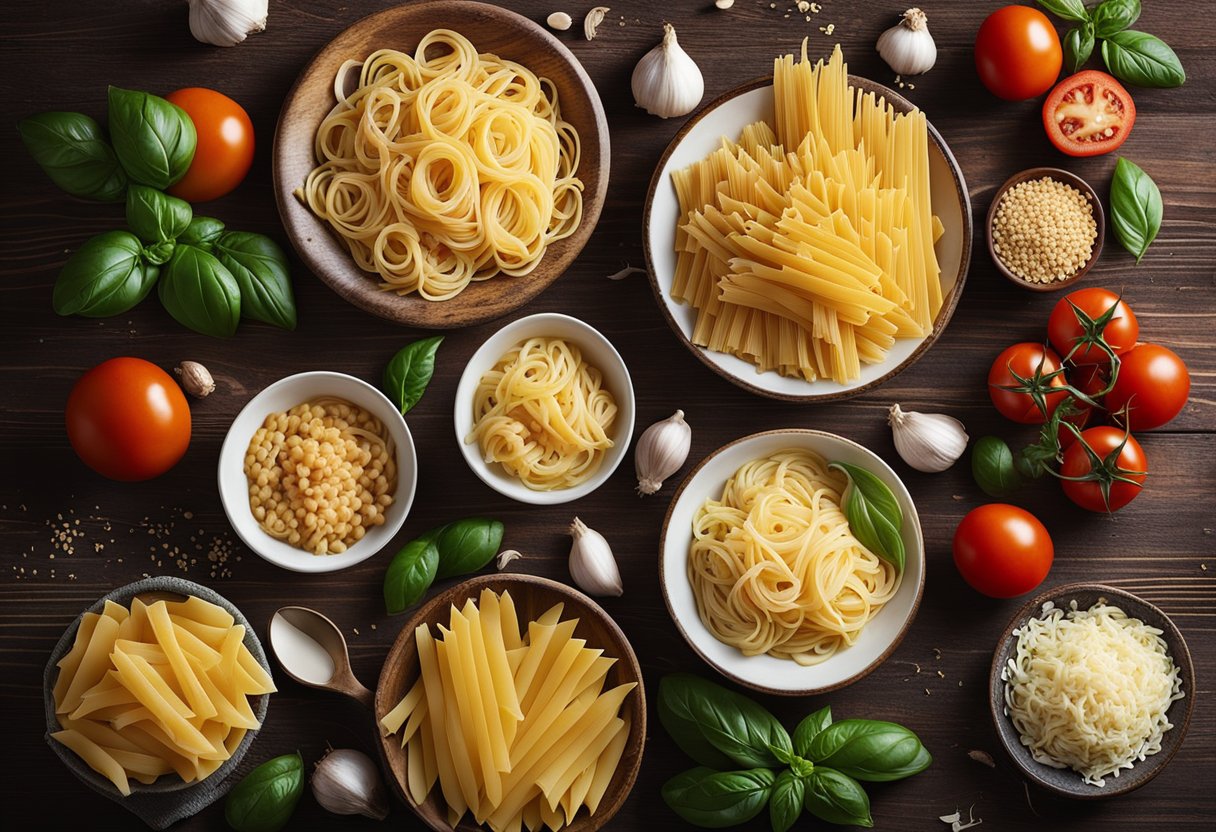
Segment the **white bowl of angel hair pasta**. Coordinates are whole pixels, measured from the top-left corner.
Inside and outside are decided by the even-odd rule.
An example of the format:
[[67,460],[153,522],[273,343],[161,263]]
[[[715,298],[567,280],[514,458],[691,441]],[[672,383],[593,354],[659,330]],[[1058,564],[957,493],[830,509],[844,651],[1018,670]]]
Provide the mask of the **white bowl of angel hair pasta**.
[[221,500],[229,521],[242,541],[260,557],[289,571],[314,573],[342,570],[372,557],[393,539],[410,510],[417,483],[417,458],[411,434],[400,411],[375,387],[353,376],[331,371],[311,371],[288,376],[268,386],[250,400],[230,425],[219,457],[218,481]]
[[[857,443],[834,434],[814,430],[790,429],[751,434],[715,451],[688,475],[673,499],[661,535],[660,577],[669,612],[690,646],[711,666],[736,682],[761,691],[783,695],[813,695],[851,684],[871,672],[895,650],[914,618],[923,590],[925,563],[923,538],[916,508],[905,486],[880,457]],[[831,462],[866,471],[888,488],[902,516],[898,529],[904,552],[902,570],[890,558],[880,557],[855,538],[840,504],[848,479]]]
[[609,478],[626,455],[634,427],[635,401],[630,372],[621,356],[605,336],[582,320],[558,313],[541,313],[518,319],[497,331],[472,355],[460,379],[455,397],[454,420],[457,443],[469,467],[482,481],[501,494],[523,503],[551,505],[573,501],[593,492]]

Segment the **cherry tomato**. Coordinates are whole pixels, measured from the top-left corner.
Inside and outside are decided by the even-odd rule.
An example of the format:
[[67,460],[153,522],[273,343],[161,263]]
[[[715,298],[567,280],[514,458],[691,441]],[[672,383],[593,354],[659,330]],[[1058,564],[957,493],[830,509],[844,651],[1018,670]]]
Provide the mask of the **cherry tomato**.
[[957,527],[953,540],[953,555],[955,564],[965,581],[979,592],[994,598],[1009,598],[1024,594],[1041,584],[1051,568],[1054,556],[1054,546],[1046,529],[1038,519],[1023,509],[1008,504],[994,503],[980,506],[967,514]]
[[1118,295],[1106,289],[1094,287],[1073,291],[1057,302],[1049,318],[1048,329],[1050,343],[1058,353],[1074,364],[1110,364],[1110,356],[1096,344],[1102,338],[1116,355],[1126,352],[1135,345],[1139,336],[1139,325],[1134,312]]
[[76,383],[69,396],[66,409],[66,427],[72,447],[87,465],[108,478],[121,481],[138,481],[153,478],[170,469],[185,453],[191,436],[191,417],[188,404],[180,388],[170,376],[154,364],[139,358],[119,357],[104,362],[85,373]]
[[[1008,419],[1023,424],[1042,424],[1068,394],[1065,390],[1053,391],[1057,388],[1063,388],[1066,383],[1058,354],[1040,344],[1027,342],[1013,345],[1001,353],[992,364],[988,377],[988,388],[991,399],[997,410]],[[1042,402],[1042,408],[1036,402],[1036,398]]]
[[1068,77],[1057,84],[1045,100],[1042,112],[1044,127],[1049,139],[1056,148],[1065,154],[1076,157],[1096,156],[1110,152],[1121,146],[1130,133],[1136,118],[1135,104],[1126,89],[1110,75],[1096,70],[1087,70]]
[[980,79],[994,95],[1007,100],[1022,100],[1037,97],[1051,88],[1058,78],[1063,62],[1061,44],[1051,21],[1041,12],[1028,6],[1010,5],[999,9],[991,14],[980,27],[975,44],[975,62]]
[[252,164],[254,149],[254,129],[248,114],[237,102],[217,91],[193,86],[173,92],[165,98],[187,112],[196,128],[197,146],[194,158],[185,176],[168,189],[168,193],[190,202],[207,202],[231,192],[246,176]]
[[1088,429],[1065,451],[1060,468],[1061,482],[1065,495],[1077,505],[1090,511],[1099,512],[1115,511],[1132,501],[1140,492],[1148,469],[1145,454],[1135,438],[1116,427],[1103,426]]
[[1118,376],[1112,389],[1105,397],[1105,407],[1122,422],[1120,414],[1124,407],[1128,407],[1127,426],[1134,431],[1154,428],[1169,423],[1181,410],[1189,397],[1190,377],[1186,365],[1179,356],[1167,348],[1153,344],[1141,344],[1121,355]]

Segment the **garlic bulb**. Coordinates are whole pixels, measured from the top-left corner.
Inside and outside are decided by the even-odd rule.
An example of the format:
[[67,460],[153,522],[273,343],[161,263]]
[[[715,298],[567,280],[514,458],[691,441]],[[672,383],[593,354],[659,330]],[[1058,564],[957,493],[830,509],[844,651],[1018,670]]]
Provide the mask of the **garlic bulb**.
[[620,596],[623,592],[621,575],[608,542],[600,533],[586,526],[579,518],[575,517],[569,529],[573,541],[569,557],[569,570],[576,584],[589,594],[600,596]]
[[900,23],[884,32],[877,41],[876,48],[880,55],[893,71],[900,75],[917,75],[929,71],[935,64],[937,53],[935,42],[927,26],[927,16],[920,8],[910,8],[904,13]]
[[687,459],[691,444],[691,429],[685,420],[683,410],[677,410],[671,417],[648,427],[640,437],[635,448],[635,468],[638,479],[637,489],[640,495],[650,495],[658,491],[666,478],[677,472]]
[[201,42],[224,47],[232,46],[244,41],[248,34],[265,30],[268,11],[268,0],[189,0],[189,24],[192,35]]
[[352,749],[331,749],[316,765],[310,780],[312,791],[319,804],[332,813],[342,815],[361,815],[378,820],[386,818],[389,811],[389,805],[377,765],[363,752]]
[[640,60],[632,73],[631,85],[636,104],[651,114],[666,118],[686,115],[698,105],[704,93],[704,79],[698,66],[678,44],[675,29],[665,22],[663,40]]
[[890,408],[888,421],[891,426],[896,449],[905,462],[916,470],[933,473],[943,471],[951,467],[966,449],[968,438],[964,425],[958,419],[942,414],[928,414],[902,410],[897,403]]

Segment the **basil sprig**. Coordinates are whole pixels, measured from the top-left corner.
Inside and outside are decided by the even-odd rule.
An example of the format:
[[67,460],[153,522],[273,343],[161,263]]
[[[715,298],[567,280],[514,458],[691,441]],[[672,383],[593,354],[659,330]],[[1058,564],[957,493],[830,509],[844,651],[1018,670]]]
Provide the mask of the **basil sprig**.
[[1138,166],[1125,158],[1120,158],[1117,162],[1112,180],[1110,197],[1111,211],[1111,224],[1122,246],[1140,261],[1159,232],[1163,216],[1163,201],[1158,187],[1149,175]]
[[124,313],[142,301],[154,286],[159,274],[159,269],[137,237],[127,231],[111,231],[92,238],[70,257],[57,278],[53,292],[53,308],[58,315],[80,315],[86,317],[107,317]]
[[443,336],[434,336],[409,343],[395,354],[386,367],[383,375],[382,386],[389,398],[398,408],[403,415],[416,405],[424,393],[433,375],[437,350],[443,340]]
[[298,752],[273,758],[261,764],[242,779],[229,793],[225,802],[225,819],[234,832],[277,832],[288,823],[303,793],[304,769],[302,756]]
[[1177,55],[1163,40],[1149,33],[1128,29],[1141,14],[1141,0],[1105,0],[1088,9],[1081,0],[1037,0],[1039,5],[1060,17],[1078,24],[1066,33],[1063,42],[1065,59],[1071,72],[1078,72],[1092,54],[1097,41],[1101,41],[1102,58],[1111,74],[1128,84],[1147,87],[1176,87],[1186,83],[1185,71]]
[[877,555],[895,566],[898,573],[903,571],[905,564],[905,550],[901,533],[903,517],[899,504],[889,487],[875,474],[858,466],[834,461],[828,467],[840,469],[848,477],[848,484],[842,497],[843,508],[851,531],[857,540]]
[[480,570],[494,557],[500,548],[505,526],[499,521],[482,517],[469,517],[432,529],[408,543],[394,557],[385,574],[383,593],[387,612],[394,615],[403,612],[418,602],[436,579],[466,574]]
[[167,100],[146,92],[127,90],[112,86],[108,90],[108,116],[112,142],[119,162],[133,181],[161,189],[169,187],[185,175],[194,157],[197,140],[194,124],[184,110]]
[[25,147],[56,186],[73,196],[105,202],[116,202],[122,200],[129,180],[97,122],[88,116],[72,112],[47,112],[24,119],[18,123],[17,128]]

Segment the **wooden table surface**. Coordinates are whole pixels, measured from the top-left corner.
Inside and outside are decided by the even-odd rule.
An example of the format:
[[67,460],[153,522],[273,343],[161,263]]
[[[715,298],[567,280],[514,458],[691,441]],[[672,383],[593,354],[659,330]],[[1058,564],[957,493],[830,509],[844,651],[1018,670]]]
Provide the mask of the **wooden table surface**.
[[[936,758],[930,770],[908,781],[870,788],[877,829],[945,830],[937,817],[973,805],[986,830],[1206,830],[1216,814],[1216,712],[1211,701],[1216,645],[1216,474],[1215,225],[1216,59],[1210,30],[1185,3],[1150,0],[1138,25],[1173,44],[1189,73],[1181,90],[1134,90],[1139,120],[1123,151],[1156,178],[1166,202],[1161,235],[1139,266],[1111,237],[1087,284],[1121,290],[1137,311],[1145,337],[1172,347],[1190,364],[1191,402],[1169,426],[1141,437],[1152,470],[1144,494],[1114,518],[1082,512],[1047,483],[1018,496],[1052,532],[1058,553],[1046,586],[1096,579],[1136,592],[1172,615],[1188,639],[1199,674],[1198,705],[1183,749],[1159,778],[1132,796],[1075,804],[1025,789],[996,743],[984,696],[994,640],[1021,601],[987,601],[964,585],[951,565],[950,538],[963,513],[985,501],[962,464],[941,475],[915,474],[895,454],[884,417],[891,403],[958,416],[972,434],[1027,438],[993,411],[984,392],[984,373],[998,350],[1015,341],[1039,339],[1055,297],[1018,290],[999,277],[982,245],[975,246],[965,294],[946,333],[922,361],[888,384],[853,401],[810,407],[772,402],[744,393],[709,371],[680,345],[659,312],[645,277],[605,281],[626,263],[642,264],[641,213],[651,170],[682,120],[660,121],[633,107],[628,84],[632,68],[669,19],[705,73],[705,101],[770,69],[772,58],[809,36],[812,55],[842,42],[853,72],[890,84],[894,80],[871,46],[893,19],[863,3],[826,0],[807,23],[788,0],[738,0],[727,14],[706,1],[667,3],[617,0],[596,41],[561,34],[599,86],[612,130],[612,171],[607,207],[588,246],[567,275],[519,313],[561,311],[580,316],[607,334],[630,365],[637,391],[639,429],[681,407],[693,427],[693,462],[741,434],[795,425],[835,431],[867,445],[893,464],[915,496],[928,548],[928,582],[919,615],[900,649],[867,679],[822,698],[763,700],[792,725],[802,715],[829,702],[838,716],[896,719],[917,731]],[[349,24],[390,2],[272,1],[268,30],[233,49],[206,48],[190,39],[184,2],[81,3],[76,0],[9,0],[3,8],[0,158],[7,197],[0,206],[1,390],[3,571],[0,575],[0,682],[5,720],[4,816],[30,827],[120,829],[131,817],[73,780],[44,743],[40,677],[51,647],[74,616],[108,590],[151,573],[182,575],[210,585],[237,603],[262,632],[272,610],[288,602],[314,606],[337,621],[349,638],[356,673],[371,686],[402,620],[384,615],[379,587],[389,552],[348,571],[313,577],[280,571],[236,544],[215,492],[215,463],[228,423],[248,399],[271,381],[300,370],[333,369],[374,381],[393,352],[420,335],[349,307],[301,267],[294,272],[301,324],[294,334],[248,323],[228,342],[194,334],[173,323],[153,299],[115,320],[58,319],[50,307],[51,284],[67,255],[90,236],[121,225],[121,208],[77,201],[57,191],[23,151],[12,124],[23,116],[49,109],[76,110],[104,118],[106,84],[162,92],[193,84],[215,87],[243,103],[260,139],[252,172],[239,189],[206,209],[232,226],[283,238],[270,187],[270,141],[281,100],[310,55]],[[638,500],[628,464],[600,491],[574,505],[535,509],[512,503],[481,484],[459,458],[450,423],[455,382],[468,356],[499,324],[448,333],[431,387],[408,419],[420,453],[419,498],[397,542],[448,519],[483,512],[506,521],[506,545],[526,553],[511,568],[566,579],[567,525],[574,513],[611,536],[627,590],[604,604],[632,640],[653,694],[663,674],[679,670],[714,675],[679,638],[660,596],[656,566],[659,530],[675,481],[654,498]],[[185,459],[166,476],[141,484],[110,483],[83,467],[66,442],[61,411],[72,384],[85,369],[118,354],[140,356],[168,368],[186,358],[209,366],[220,388],[193,407],[194,435]],[[965,170],[978,229],[993,191],[1009,174],[1033,165],[1066,165],[1106,193],[1114,157],[1069,161],[1047,145],[1036,102],[1002,103],[983,90],[971,65],[974,32],[996,2],[940,0],[927,9],[940,55],[935,69],[904,91],[941,131]],[[370,748],[368,716],[355,704],[300,687],[278,673],[280,688],[249,762],[299,749],[310,763],[329,745]],[[689,765],[653,718],[641,777],[611,830],[680,829],[658,795],[661,782]],[[371,821],[329,817],[306,795],[290,828],[364,829]],[[539,21],[560,6],[579,18],[592,3],[507,3]],[[225,829],[220,807],[211,807],[181,829]],[[396,805],[389,822],[406,829],[419,827],[405,806]],[[234,552],[218,570],[205,554],[228,541]],[[967,758],[973,748],[993,754],[995,771]],[[822,828],[805,816],[796,828]]]

